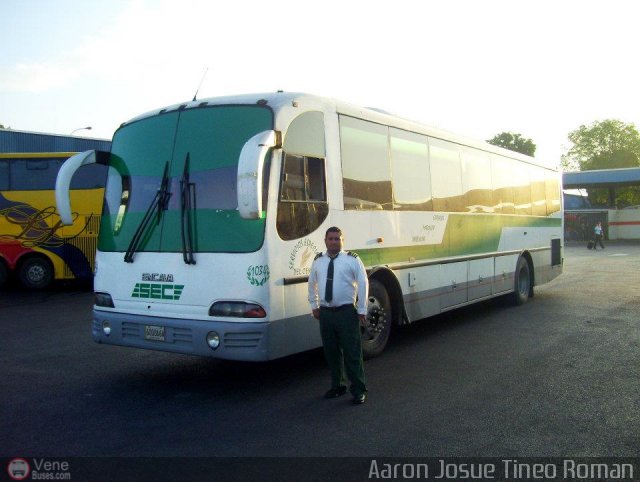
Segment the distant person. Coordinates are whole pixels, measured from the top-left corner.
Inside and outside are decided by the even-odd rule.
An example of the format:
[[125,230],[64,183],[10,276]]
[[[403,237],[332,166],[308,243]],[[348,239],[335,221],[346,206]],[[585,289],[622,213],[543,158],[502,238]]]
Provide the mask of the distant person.
[[603,244],[603,229],[601,223],[602,222],[598,222],[595,227],[594,230],[594,250],[597,250],[598,243],[600,245],[602,249],[606,249],[605,248]]
[[367,311],[368,289],[368,280],[365,268],[357,254],[343,250],[343,238],[341,230],[336,227],[331,227],[326,231],[325,238],[326,252],[318,254],[313,262],[308,281],[309,300],[313,315],[319,322],[325,357],[331,372],[331,387],[323,396],[328,399],[340,397],[346,393],[346,376],[351,381],[350,391],[353,396],[352,403],[361,404],[365,402],[367,390],[363,364],[360,324],[365,322]]

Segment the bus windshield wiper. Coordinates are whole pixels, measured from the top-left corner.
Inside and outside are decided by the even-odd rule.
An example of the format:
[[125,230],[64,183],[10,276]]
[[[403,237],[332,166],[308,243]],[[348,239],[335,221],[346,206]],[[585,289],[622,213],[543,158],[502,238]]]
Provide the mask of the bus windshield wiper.
[[139,246],[140,242],[147,231],[154,214],[157,210],[156,226],[160,222],[162,210],[166,210],[170,194],[168,191],[168,161],[165,166],[161,183],[159,188],[151,202],[142,220],[136,230],[129,245],[124,257],[124,261],[128,263],[133,262],[133,257]]
[[190,154],[187,153],[185,161],[183,175],[180,182],[181,190],[181,231],[182,241],[183,259],[186,264],[196,264],[193,254],[193,244],[191,224],[192,198],[194,191],[194,184],[189,182],[189,166]]

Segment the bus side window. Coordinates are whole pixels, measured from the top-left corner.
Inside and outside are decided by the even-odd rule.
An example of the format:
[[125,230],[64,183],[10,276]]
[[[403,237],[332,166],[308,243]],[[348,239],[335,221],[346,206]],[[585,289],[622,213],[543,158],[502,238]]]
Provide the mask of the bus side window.
[[10,164],[11,190],[49,190],[54,187],[59,166],[64,161],[60,160],[50,159],[49,158],[32,160],[28,159],[18,159]]
[[324,169],[324,159],[302,156],[297,156],[285,153],[283,157],[283,161],[280,194],[277,217],[277,227],[280,237],[285,240],[296,239],[307,235],[317,229],[327,217],[328,207],[326,200],[326,195]]
[[282,240],[292,240],[308,235],[319,227],[328,215],[328,208],[326,192],[324,130],[323,116],[321,112],[307,112],[299,116],[290,124],[284,141],[277,215],[277,230]]
[[108,168],[104,165],[98,164],[90,164],[81,167],[72,178],[71,185],[71,189],[94,189],[101,188],[105,186]]
[[344,205],[346,210],[388,210],[393,209],[393,199],[389,150],[389,127],[347,116],[339,115],[343,182]]

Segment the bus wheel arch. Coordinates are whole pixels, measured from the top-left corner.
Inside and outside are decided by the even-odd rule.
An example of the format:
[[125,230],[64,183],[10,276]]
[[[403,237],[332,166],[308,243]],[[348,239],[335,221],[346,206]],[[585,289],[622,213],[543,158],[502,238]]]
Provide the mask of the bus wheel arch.
[[361,329],[363,356],[367,359],[380,355],[383,351],[388,341],[392,325],[397,324],[397,320],[401,319],[402,307],[398,302],[402,297],[398,296],[400,288],[394,275],[387,270],[382,269],[376,271],[370,275],[369,284],[369,295],[367,311],[367,318],[365,324]]
[[535,275],[535,270],[533,260],[531,254],[527,251],[526,250],[523,254],[529,265],[530,275],[530,279],[529,298],[533,298],[534,297]]
[[517,260],[514,276],[514,290],[511,297],[511,300],[514,305],[521,305],[527,302],[528,298],[533,297],[534,276],[533,265],[531,255],[527,252],[523,252]]
[[18,277],[21,283],[25,288],[34,290],[43,289],[50,285],[54,278],[54,269],[53,265],[49,259],[42,255],[29,255],[20,259],[17,268]]

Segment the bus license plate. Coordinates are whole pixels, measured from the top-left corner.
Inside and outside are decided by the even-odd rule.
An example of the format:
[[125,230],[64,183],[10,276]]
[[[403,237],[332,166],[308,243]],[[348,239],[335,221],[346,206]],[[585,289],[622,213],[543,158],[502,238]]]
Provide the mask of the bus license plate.
[[161,326],[149,325],[145,325],[145,339],[149,340],[160,341],[165,341],[165,337],[166,331],[165,327]]

